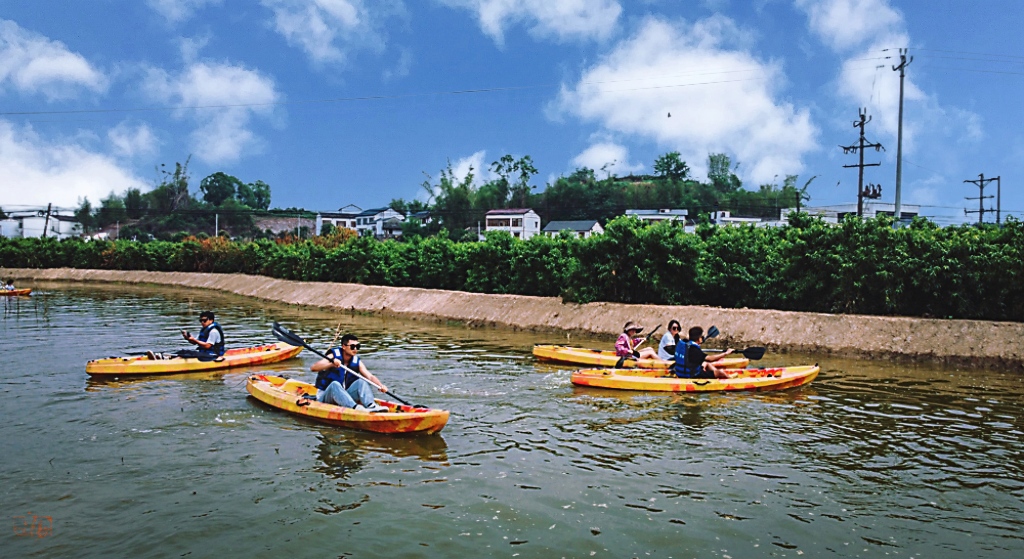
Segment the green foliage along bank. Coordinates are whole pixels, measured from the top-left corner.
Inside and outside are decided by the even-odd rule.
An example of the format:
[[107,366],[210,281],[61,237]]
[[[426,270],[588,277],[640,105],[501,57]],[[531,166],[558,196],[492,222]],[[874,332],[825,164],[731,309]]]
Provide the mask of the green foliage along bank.
[[222,237],[149,242],[34,239],[0,239],[0,268],[51,268],[55,267],[257,274],[291,280],[349,282],[367,284],[560,297],[569,302],[608,302],[701,305],[839,313],[1024,321],[1024,223],[1011,219],[1001,227],[940,227],[920,218],[906,228],[893,229],[891,219],[860,220],[851,217],[837,226],[797,213],[787,227],[771,228],[698,226],[695,233],[686,233],[681,225],[668,222],[647,226],[624,216],[610,221],[604,234],[589,238],[537,236],[523,242],[503,233],[490,232],[484,242],[454,242],[446,234],[399,241],[337,235],[297,241],[293,239],[234,242]]

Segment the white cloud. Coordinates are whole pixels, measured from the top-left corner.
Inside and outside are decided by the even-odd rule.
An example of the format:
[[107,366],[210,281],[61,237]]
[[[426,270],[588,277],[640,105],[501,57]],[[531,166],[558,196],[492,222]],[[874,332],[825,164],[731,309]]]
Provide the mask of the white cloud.
[[0,20],[0,88],[9,82],[16,90],[27,93],[40,93],[52,100],[72,97],[82,88],[102,92],[107,88],[107,78],[81,55],[70,51],[63,43],[51,40],[39,34],[21,28],[14,21]]
[[120,166],[116,160],[107,155],[91,151],[74,142],[44,140],[28,126],[18,127],[8,121],[0,120],[0,184],[4,185],[3,203],[5,210],[11,210],[13,205],[42,206],[51,203],[58,207],[76,207],[80,197],[87,197],[95,205],[112,191],[118,193],[132,187],[147,190],[150,186],[130,171]]
[[146,123],[135,126],[123,122],[108,131],[107,135],[115,154],[130,158],[139,155],[151,155],[157,152],[157,139]]
[[181,74],[173,76],[160,69],[150,69],[143,88],[155,99],[181,106],[174,114],[181,119],[189,115],[199,126],[191,135],[191,148],[197,157],[204,162],[216,164],[236,161],[246,153],[260,150],[261,139],[250,130],[253,116],[269,117],[280,98],[272,79],[240,66],[208,63],[193,63],[183,70]]
[[543,38],[552,37],[560,41],[594,38],[601,39],[609,37],[614,31],[622,9],[618,0],[437,0],[446,5],[467,9],[476,13],[483,31],[499,45],[504,44],[504,31],[506,26],[520,22],[532,25],[529,30],[532,35]]
[[159,13],[172,23],[180,22],[190,18],[198,10],[208,4],[218,4],[223,0],[147,0],[147,3],[151,8]]
[[[889,5],[889,0],[795,0],[796,6],[806,12],[809,18],[811,30],[836,51],[855,49],[866,42],[876,42],[880,39],[898,35],[903,25],[903,16]],[[906,46],[907,43],[887,43],[882,48]]]
[[678,150],[696,174],[701,173],[709,152],[724,152],[742,164],[741,174],[755,182],[764,182],[776,175],[799,173],[803,169],[802,156],[816,147],[817,130],[811,121],[809,111],[778,99],[774,90],[785,78],[778,64],[760,61],[748,51],[723,49],[721,43],[742,44],[750,41],[728,18],[716,16],[692,25],[670,23],[654,19],[644,21],[635,35],[621,42],[596,65],[586,70],[574,86],[564,88],[560,96],[560,108],[585,120],[595,122],[613,133],[656,142],[666,149]]
[[402,5],[392,1],[377,0],[368,3],[364,0],[261,0],[262,4],[274,12],[274,29],[292,45],[300,47],[315,63],[323,64],[345,63],[350,51],[360,49],[383,50],[384,42],[378,21],[402,11]]
[[[839,97],[849,102],[855,107],[866,107],[873,120],[868,128],[868,139],[884,143],[893,155],[898,131],[899,107],[899,73],[891,69],[900,62],[898,48],[910,45],[911,39],[906,31],[903,16],[891,6],[889,0],[795,0],[796,6],[807,13],[810,29],[838,54],[844,56],[835,85]],[[913,80],[914,68],[910,65],[904,83],[904,152],[912,154],[925,138],[966,143],[977,142],[983,135],[980,117],[971,111],[943,106],[936,97],[922,90]],[[857,119],[855,111],[851,107],[850,120]]]
[[471,171],[474,176],[474,185],[488,180],[483,176],[489,173],[488,168],[485,162],[486,150],[480,150],[469,156],[459,159],[452,164],[453,174],[456,181],[462,183]]
[[607,141],[595,142],[572,160],[576,166],[585,167],[598,171],[599,176],[603,172],[619,176],[639,171],[644,168],[643,164],[633,164],[629,162],[629,149],[618,143]]

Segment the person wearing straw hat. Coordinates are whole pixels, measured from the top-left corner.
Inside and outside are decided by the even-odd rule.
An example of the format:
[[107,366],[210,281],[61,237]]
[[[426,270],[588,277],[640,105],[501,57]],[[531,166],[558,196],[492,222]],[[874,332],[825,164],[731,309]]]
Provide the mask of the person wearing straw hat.
[[615,344],[615,351],[617,356],[634,359],[652,359],[657,358],[657,351],[650,347],[639,349],[638,346],[647,340],[641,337],[637,337],[643,331],[644,327],[632,321],[628,321],[623,328],[623,332],[618,338]]

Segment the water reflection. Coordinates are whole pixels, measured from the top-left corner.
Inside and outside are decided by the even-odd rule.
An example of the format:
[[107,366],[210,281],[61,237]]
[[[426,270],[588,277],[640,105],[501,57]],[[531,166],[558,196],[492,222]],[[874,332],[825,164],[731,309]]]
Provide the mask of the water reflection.
[[[682,394],[630,393],[571,386],[570,368],[532,362],[531,346],[564,338],[322,311],[205,292],[147,286],[54,284],[0,319],[0,333],[6,342],[0,376],[0,436],[6,443],[0,485],[18,488],[2,498],[12,517],[26,511],[54,517],[52,547],[25,540],[4,540],[5,556],[148,556],[157,541],[164,556],[312,556],[380,550],[381,533],[397,534],[385,552],[398,556],[667,557],[881,556],[908,557],[1017,557],[1024,549],[1019,535],[1024,523],[1024,378],[1005,372],[968,372],[787,354],[765,356],[764,364],[821,362],[824,371],[811,385],[781,392]],[[320,349],[329,346],[341,330],[359,335],[368,367],[409,401],[449,409],[453,414],[442,436],[396,437],[325,426],[257,403],[243,389],[248,370],[120,379],[88,379],[83,364],[90,358],[147,349],[162,341],[177,343],[176,331],[207,307],[223,318],[229,344],[251,345],[273,341],[269,325],[280,320]],[[310,381],[311,352],[297,360],[256,369]],[[572,344],[604,347],[609,340],[574,338]]]

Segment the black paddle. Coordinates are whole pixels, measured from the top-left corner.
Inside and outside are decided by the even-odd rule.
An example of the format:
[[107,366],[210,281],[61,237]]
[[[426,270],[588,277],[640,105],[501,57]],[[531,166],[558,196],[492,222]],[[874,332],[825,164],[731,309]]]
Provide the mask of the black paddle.
[[[752,360],[760,360],[766,352],[766,347],[748,347],[740,352],[745,358]],[[721,353],[727,350],[723,349],[704,349],[705,353]]]
[[[310,346],[300,337],[274,321],[272,329],[274,336],[279,340],[293,346],[300,346],[309,350],[325,359],[330,360],[326,355]],[[414,405],[403,399],[389,390],[387,394],[406,405],[418,408],[425,408],[425,406]],[[358,372],[342,365],[343,369],[361,378],[380,389],[380,386],[366,378]]]

